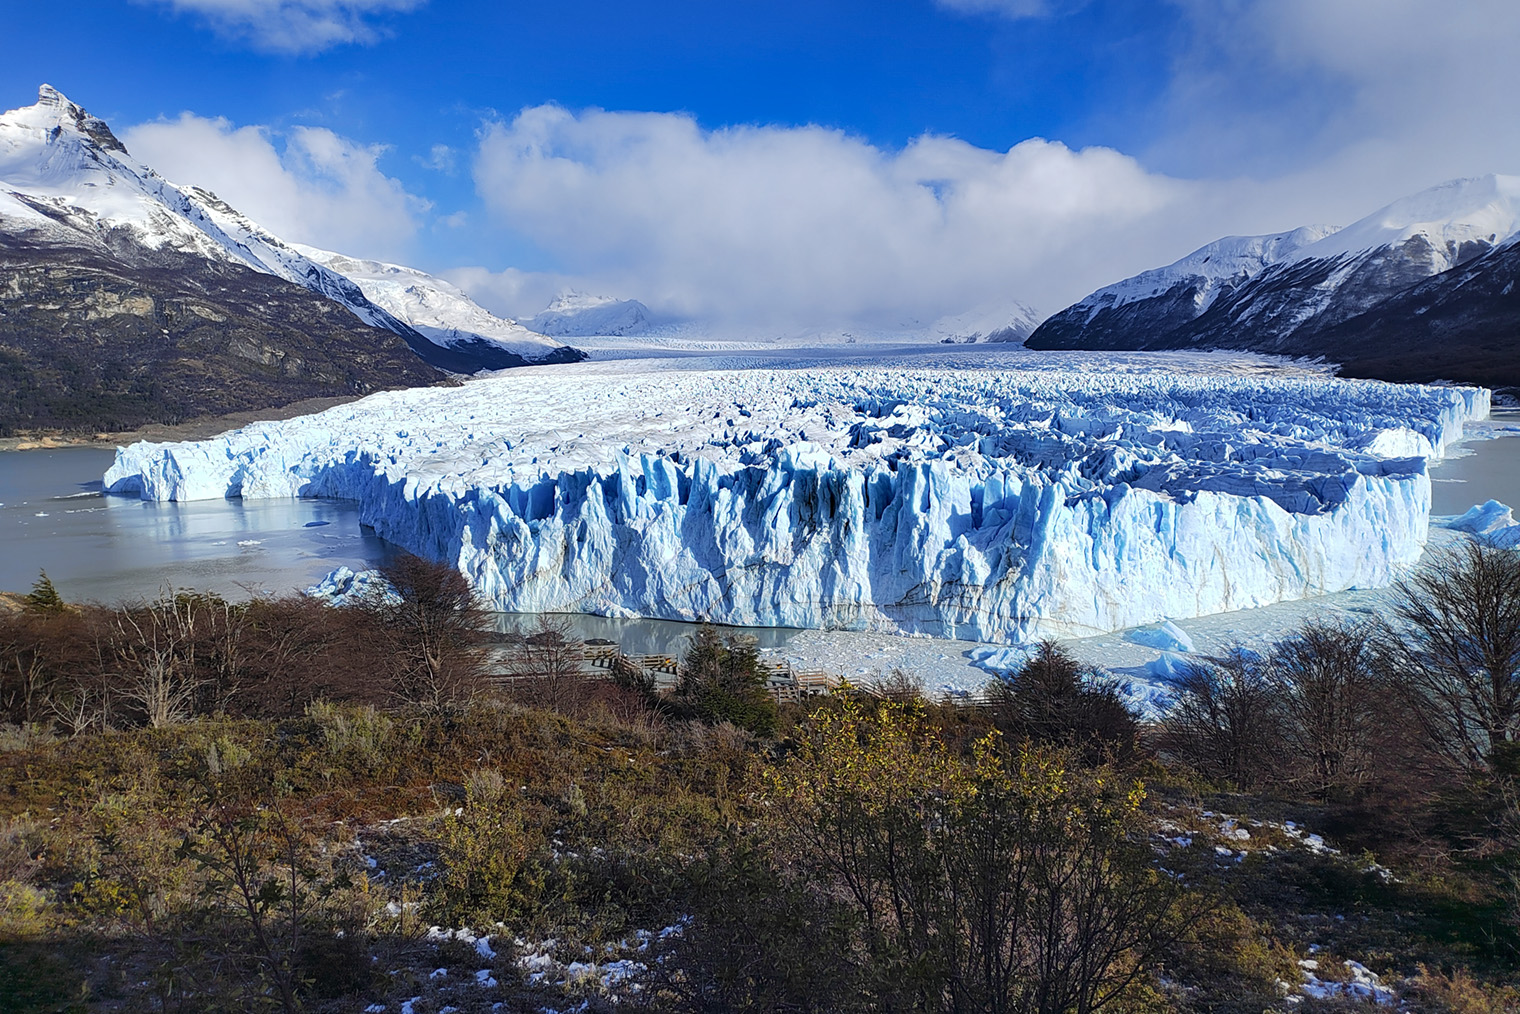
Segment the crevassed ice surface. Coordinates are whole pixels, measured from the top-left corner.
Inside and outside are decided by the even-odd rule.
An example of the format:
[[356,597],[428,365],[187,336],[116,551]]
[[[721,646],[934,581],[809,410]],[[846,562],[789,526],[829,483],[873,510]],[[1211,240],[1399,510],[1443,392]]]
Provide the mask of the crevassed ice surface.
[[454,388],[382,393],[314,416],[250,426],[204,442],[131,445],[106,476],[107,489],[155,500],[306,495],[357,499],[366,524],[411,551],[455,562],[489,600],[510,611],[580,611],[740,624],[883,630],[1010,642],[1083,635],[1389,582],[1418,558],[1427,533],[1430,488],[1425,461],[1489,411],[1487,390],[1308,378],[972,369],[941,366],[654,372],[622,376],[577,369],[512,371]]

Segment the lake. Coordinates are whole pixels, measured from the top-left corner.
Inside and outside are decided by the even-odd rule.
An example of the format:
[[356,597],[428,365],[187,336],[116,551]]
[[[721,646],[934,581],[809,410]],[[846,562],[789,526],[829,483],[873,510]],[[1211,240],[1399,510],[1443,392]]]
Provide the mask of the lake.
[[255,592],[286,592],[310,586],[341,564],[359,570],[387,560],[395,549],[360,525],[357,503],[320,500],[223,500],[155,504],[101,493],[101,477],[114,459],[113,449],[83,447],[0,453],[0,590],[27,591],[44,568],[65,599],[108,603],[155,596],[164,588],[191,588],[243,599]]
[[1432,515],[1460,514],[1475,505],[1494,498],[1520,511],[1520,437],[1520,409],[1501,409],[1495,408],[1489,421],[1472,428],[1479,433],[1503,433],[1507,435],[1469,441],[1432,467]]
[[[309,587],[339,565],[361,570],[387,561],[396,550],[360,524],[356,503],[325,500],[218,500],[156,504],[102,494],[100,478],[114,459],[112,449],[83,447],[44,451],[0,452],[0,590],[26,591],[44,567],[66,599],[109,602],[155,596],[162,588],[193,588],[241,599],[256,591],[285,593]],[[1450,516],[1492,497],[1520,508],[1520,438],[1473,439],[1433,467],[1433,514]],[[692,626],[676,621],[566,616],[578,637],[612,639],[634,654],[680,651]],[[1476,433],[1502,433],[1507,426],[1520,427],[1520,410],[1496,410],[1492,422],[1473,427]],[[797,632],[779,628],[746,628],[767,648],[783,648]],[[537,617],[503,614],[502,626],[534,627]],[[847,640],[882,641],[881,635],[833,635]],[[902,639],[884,638],[891,647]]]

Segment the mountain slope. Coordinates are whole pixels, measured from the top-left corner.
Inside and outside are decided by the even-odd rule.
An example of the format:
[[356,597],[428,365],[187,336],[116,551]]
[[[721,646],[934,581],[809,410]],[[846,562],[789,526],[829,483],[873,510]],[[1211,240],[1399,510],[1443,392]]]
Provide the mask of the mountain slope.
[[[224,327],[258,335],[329,379],[348,377],[345,388],[319,391],[260,387],[214,399],[218,404],[243,400],[241,408],[326,394],[433,382],[434,368],[459,373],[582,358],[552,341],[526,335],[518,348],[491,335],[466,334],[422,312],[419,327],[366,295],[362,283],[268,232],[207,190],[174,184],[133,158],[105,123],[44,84],[36,104],[0,115],[0,246],[12,271],[54,267],[102,272],[101,289],[120,298],[197,299],[214,291]],[[0,295],[0,343],[18,347],[17,320],[28,319],[28,359],[43,369],[49,353],[37,343],[47,334],[57,339],[79,320],[100,314],[100,307],[80,301],[80,277],[71,274],[69,285],[49,295],[31,286]],[[120,370],[131,372],[151,360],[163,374],[162,349],[145,350],[134,344],[138,328],[115,321],[100,332]],[[493,318],[448,284],[414,271],[411,288],[444,287],[435,302],[451,303],[455,317]],[[57,413],[29,402],[10,425],[59,425]],[[209,399],[197,395],[171,411],[198,411]],[[54,299],[47,313],[23,301],[28,298]],[[71,363],[78,350],[58,347],[56,354]],[[313,302],[285,291],[287,285],[307,291]],[[84,395],[54,393],[77,406]],[[329,302],[349,314],[333,314]],[[182,338],[171,325],[167,337]],[[331,368],[312,365],[330,359]]]
[[433,383],[440,375],[412,352],[431,343],[366,301],[357,287],[335,273],[316,267],[209,195],[174,186],[133,160],[105,124],[44,85],[36,105],[0,115],[0,432],[117,430],[210,414],[277,406],[315,396],[356,395],[380,388]]
[[314,263],[327,267],[355,283],[369,301],[409,325],[438,347],[475,360],[482,369],[499,369],[531,364],[574,362],[587,358],[584,353],[515,322],[499,318],[472,301],[461,289],[446,281],[413,268],[371,260],[359,259],[294,243],[292,247]]
[[[1037,349],[1146,349],[1223,348],[1332,359],[1389,379],[1481,379],[1504,384],[1520,383],[1515,324],[1499,293],[1515,279],[1515,258],[1498,253],[1520,229],[1520,177],[1491,176],[1449,182],[1394,203],[1342,230],[1304,229],[1274,236],[1229,238],[1200,249],[1181,261],[1101,289],[1041,324],[1026,344]],[[1413,319],[1419,305],[1439,302],[1446,325],[1438,330]]]
[[571,291],[562,293],[543,310],[521,322],[526,327],[545,335],[572,337],[644,335],[656,328],[659,323],[646,305],[637,300],[622,300],[611,297],[590,295]]

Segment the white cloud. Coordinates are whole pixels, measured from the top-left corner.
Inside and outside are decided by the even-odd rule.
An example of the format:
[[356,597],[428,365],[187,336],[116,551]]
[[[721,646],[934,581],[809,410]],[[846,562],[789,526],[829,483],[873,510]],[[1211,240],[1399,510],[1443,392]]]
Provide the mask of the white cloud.
[[1520,35],[1520,4],[1506,0],[1172,0],[1182,8],[1193,41],[1180,59],[1162,112],[1166,126],[1149,158],[1188,172],[1249,175],[1284,182],[1283,194],[1313,203],[1317,187],[1337,206],[1359,198],[1364,207],[1455,176],[1520,170],[1520,139],[1512,97],[1520,92],[1520,62],[1514,59],[1514,42]]
[[[736,127],[706,132],[684,115],[531,108],[484,131],[474,167],[477,189],[496,220],[550,254],[577,288],[637,297],[669,311],[757,320],[770,315],[816,324],[840,320],[926,318],[1000,298],[1019,297],[1048,312],[1128,274],[1173,260],[1222,235],[1278,231],[1312,223],[1347,224],[1391,200],[1457,176],[1520,171],[1520,136],[1512,99],[1520,90],[1520,64],[1510,53],[1520,33],[1520,3],[1498,0],[1170,0],[1181,9],[1186,43],[1174,62],[1172,84],[1155,109],[1153,142],[1136,159],[1102,147],[1077,150],[1036,138],[996,152],[944,137],[922,136],[899,150],[884,150],[837,131],[814,127]],[[549,276],[475,274],[470,284],[516,313],[530,313]],[[1066,6],[1030,0],[939,0],[946,7],[1019,16],[1059,13]]]
[[444,144],[434,144],[426,157],[416,156],[415,160],[424,167],[451,175],[457,170],[457,152],[451,147]]
[[1049,13],[1049,4],[1044,0],[935,0],[939,5],[948,9],[965,13],[980,14],[996,14],[1015,19],[1040,16]]
[[1149,265],[1125,236],[1154,228],[1170,211],[1189,219],[1186,184],[1146,172],[1136,161],[1106,148],[1073,149],[1036,138],[999,153],[947,137],[922,136],[900,151],[884,151],[840,132],[816,127],[741,127],[705,132],[687,115],[590,111],[579,115],[542,105],[484,131],[475,166],[477,189],[496,218],[560,259],[567,270],[674,312],[780,322],[926,319],[998,298],[1017,297],[1051,310],[1120,274]]
[[309,54],[344,44],[374,42],[384,34],[383,26],[375,23],[390,15],[412,11],[427,0],[155,0],[180,13],[188,13],[202,19],[218,34],[247,43],[256,49],[287,54]]
[[528,317],[543,309],[560,294],[568,291],[590,289],[600,295],[611,295],[621,298],[638,298],[635,293],[625,293],[584,277],[550,272],[525,271],[510,267],[500,271],[474,266],[456,268],[439,272],[442,277],[463,289],[478,303],[495,313],[510,318]]
[[361,145],[322,128],[297,127],[279,136],[263,127],[236,127],[224,119],[208,119],[185,113],[177,119],[145,123],[125,130],[122,139],[131,152],[170,180],[207,188],[281,238],[361,256],[395,259],[405,255],[427,205],[381,171],[376,163],[384,148]]

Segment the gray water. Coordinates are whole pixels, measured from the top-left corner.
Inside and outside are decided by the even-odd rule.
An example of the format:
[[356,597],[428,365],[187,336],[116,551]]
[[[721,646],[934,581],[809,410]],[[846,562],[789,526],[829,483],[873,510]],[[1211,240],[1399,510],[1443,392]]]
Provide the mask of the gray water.
[[1432,516],[1457,515],[1490,499],[1495,499],[1520,511],[1520,409],[1494,409],[1488,426],[1493,432],[1508,434],[1485,440],[1473,440],[1454,450],[1451,456],[1434,464],[1431,469],[1432,487]]
[[[0,590],[29,590],[43,568],[66,600],[114,603],[154,597],[168,588],[211,591],[239,601],[257,593],[289,593],[308,588],[340,565],[356,570],[382,565],[399,551],[360,524],[357,503],[318,499],[224,500],[159,503],[103,494],[100,478],[113,461],[114,451],[100,448],[66,448],[53,451],[0,452]],[[694,625],[676,621],[567,614],[552,619],[568,623],[575,637],[613,641],[632,654],[680,653]],[[781,628],[723,628],[724,633],[742,632],[756,637],[762,647],[780,647],[794,632]],[[534,631],[540,618],[532,614],[498,614],[499,629]]]
[[[288,593],[309,587],[341,564],[356,570],[381,565],[397,551],[360,524],[356,503],[317,499],[214,500],[185,503],[154,503],[102,495],[100,477],[113,461],[113,450],[97,448],[68,448],[51,451],[0,452],[0,590],[25,591],[44,567],[66,599],[110,603],[154,597],[166,588],[190,588],[242,599],[256,592]],[[1492,498],[1520,509],[1520,439],[1511,436],[1469,442],[1432,468],[1432,514],[1452,515]],[[675,621],[563,615],[576,637],[614,641],[631,653],[678,653],[693,625]],[[756,636],[763,648],[782,648],[795,633],[784,628],[723,628]],[[527,614],[501,614],[500,628],[532,630],[540,618]],[[1491,428],[1520,427],[1520,410],[1496,410]]]
[[283,593],[306,588],[342,564],[358,570],[385,562],[396,550],[359,524],[359,510],[354,502],[309,499],[196,501],[187,503],[153,503],[102,494],[101,476],[113,461],[113,450],[87,447],[0,453],[0,590],[26,591],[44,568],[65,599],[108,603],[154,597],[168,588],[189,588],[241,599],[260,592]]

